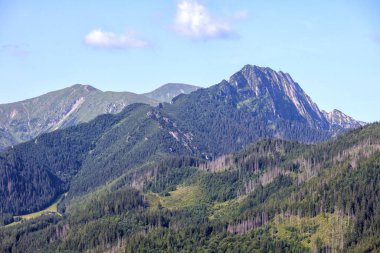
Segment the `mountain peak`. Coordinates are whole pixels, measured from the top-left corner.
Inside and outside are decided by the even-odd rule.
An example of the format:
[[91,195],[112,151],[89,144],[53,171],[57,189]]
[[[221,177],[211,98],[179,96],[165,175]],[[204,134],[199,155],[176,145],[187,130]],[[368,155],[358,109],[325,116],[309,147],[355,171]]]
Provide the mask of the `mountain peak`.
[[[332,126],[337,125],[345,129],[356,128],[365,125],[366,122],[358,121],[336,109],[329,113],[324,111],[320,111],[318,107],[311,99],[293,79],[289,74],[281,71],[276,71],[268,67],[261,67],[254,65],[245,65],[241,70],[236,73],[230,78],[229,83],[238,89],[236,90],[247,99],[254,97],[269,98],[272,104],[273,112],[281,117],[292,115],[299,115],[305,119],[309,124],[326,129],[329,125]],[[293,120],[298,118],[293,116]]]
[[245,65],[244,65],[242,69],[241,70],[241,71],[250,70],[263,71],[267,70],[270,71],[274,71],[274,70],[268,67],[262,67],[257,65],[247,64]]
[[94,91],[99,91],[98,89],[88,84],[75,84],[70,87],[68,88],[75,89],[82,89],[89,92]]
[[290,75],[281,71],[277,72],[269,67],[261,67],[254,65],[245,65],[242,69],[230,77],[229,82],[237,91],[241,100],[246,101],[244,104],[249,104],[248,101],[260,99],[266,101],[267,109],[271,110],[274,117],[286,118],[292,120],[302,121],[319,128],[328,128],[328,123],[320,111],[318,107],[296,82],[292,79]]
[[192,85],[180,83],[167,83],[152,91],[144,94],[143,95],[161,102],[171,102],[172,99],[177,96],[181,94],[188,94],[200,88],[200,87]]
[[342,127],[346,129],[355,128],[366,125],[366,123],[361,121],[358,121],[342,112],[340,110],[334,109],[333,111],[329,112],[327,112],[323,110],[322,112],[331,125],[337,125]]

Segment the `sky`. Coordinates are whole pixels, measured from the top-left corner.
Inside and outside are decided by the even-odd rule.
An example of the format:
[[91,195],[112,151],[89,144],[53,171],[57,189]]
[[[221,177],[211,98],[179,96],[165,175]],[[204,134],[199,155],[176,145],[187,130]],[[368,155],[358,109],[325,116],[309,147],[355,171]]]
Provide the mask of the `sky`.
[[380,121],[380,1],[374,0],[283,1],[231,0],[152,0],[130,1],[81,0],[43,1],[0,0],[0,104],[18,101],[77,84],[89,84],[101,90],[128,91],[139,93],[147,92],[169,82],[179,82],[207,87],[228,78],[247,64],[262,66],[289,73],[321,109],[327,110],[338,109],[357,119],[369,122]]

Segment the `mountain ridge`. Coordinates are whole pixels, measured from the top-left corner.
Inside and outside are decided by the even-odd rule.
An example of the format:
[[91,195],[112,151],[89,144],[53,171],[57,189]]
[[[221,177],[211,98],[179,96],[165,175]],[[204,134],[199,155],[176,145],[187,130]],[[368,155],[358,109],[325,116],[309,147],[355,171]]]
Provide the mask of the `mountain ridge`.
[[[139,102],[156,105],[161,102],[170,102],[178,95],[191,93],[201,87],[179,83],[169,83],[161,86],[151,92],[140,94],[129,92],[122,92],[102,91],[90,85],[77,84],[64,89],[47,93],[38,97],[16,102],[0,105],[0,150],[12,145],[29,140],[43,133],[88,121],[103,113],[118,113],[128,104]],[[247,64],[239,71],[232,75],[226,83],[236,88],[236,99],[241,102],[236,106],[251,106],[252,110],[262,114],[264,112],[274,120],[278,117],[287,117],[291,116],[293,120],[307,122],[310,126],[325,130],[329,129],[338,133],[345,129],[356,128],[366,123],[358,121],[343,113],[336,110],[330,113],[320,111],[318,107],[289,74],[281,71],[277,72],[267,67],[261,67]],[[226,91],[231,88],[225,87]]]
[[199,86],[192,85],[180,83],[167,83],[152,91],[147,93],[143,93],[142,95],[143,95],[161,102],[166,102],[170,103],[173,98],[181,94],[188,94],[200,88]]
[[341,110],[334,109],[333,111],[329,112],[327,112],[323,110],[322,112],[327,120],[329,121],[331,125],[337,125],[342,127],[346,129],[356,128],[362,126],[366,125],[368,123],[364,123],[366,122],[356,120],[353,118],[340,111]]
[[[107,181],[113,181],[146,163],[154,163],[158,160],[173,155],[193,156],[198,159],[212,160],[221,155],[239,150],[255,140],[266,138],[279,138],[307,143],[313,143],[328,140],[347,130],[337,126],[332,133],[329,125],[320,118],[314,106],[299,86],[288,77],[271,69],[248,66],[233,74],[229,82],[225,80],[209,88],[195,90],[189,94],[181,94],[173,99],[171,103],[163,103],[158,106],[152,106],[136,103],[126,106],[116,115],[108,114],[102,115],[87,123],[44,134],[30,141],[6,150],[0,158],[0,162],[7,171],[15,171],[17,176],[8,178],[10,185],[17,185],[17,182],[28,187],[30,179],[22,181],[24,170],[27,178],[32,177],[42,178],[47,182],[44,187],[49,188],[57,195],[68,189],[68,198],[83,195],[101,186]],[[31,200],[36,192],[21,193],[17,187],[8,193],[4,192],[4,206],[10,206],[10,211],[17,210],[12,205],[13,196],[31,194]],[[38,200],[38,207],[31,203],[22,207],[34,210],[52,200],[53,196],[47,195]],[[64,169],[65,163],[74,162],[71,167]],[[86,97],[96,96],[99,92],[93,92]],[[53,182],[59,182],[56,189]],[[84,102],[77,98],[83,107]],[[89,92],[88,88],[82,91]],[[30,163],[31,156],[34,162]],[[77,97],[82,97],[81,93]]]
[[[12,145],[29,140],[43,133],[52,131],[85,122],[90,120],[101,114],[108,113],[114,114],[120,112],[126,106],[132,103],[144,103],[152,105],[156,105],[160,102],[165,102],[142,95],[130,92],[122,92],[102,91],[90,85],[75,84],[75,85],[59,90],[50,92],[40,96],[17,102],[9,103],[0,105],[0,150]],[[173,88],[169,95],[174,96],[191,90],[194,88],[182,90]],[[180,87],[186,87],[186,84]],[[160,88],[155,90],[159,92]]]
[[[135,103],[125,106],[120,113],[99,115],[93,120],[40,135],[29,141],[8,148],[0,154],[0,225],[9,225],[0,228],[0,251],[46,252],[99,252],[118,250],[128,252],[187,252],[218,251],[280,252],[284,249],[293,252],[371,251],[380,247],[379,234],[380,188],[380,124],[372,124],[349,130],[337,124],[332,125],[297,83],[284,73],[248,65],[228,79],[207,88],[176,96],[171,102],[152,106],[142,103]],[[64,194],[58,205],[58,214],[48,213],[30,221],[18,221],[16,215],[39,211],[47,207]]]

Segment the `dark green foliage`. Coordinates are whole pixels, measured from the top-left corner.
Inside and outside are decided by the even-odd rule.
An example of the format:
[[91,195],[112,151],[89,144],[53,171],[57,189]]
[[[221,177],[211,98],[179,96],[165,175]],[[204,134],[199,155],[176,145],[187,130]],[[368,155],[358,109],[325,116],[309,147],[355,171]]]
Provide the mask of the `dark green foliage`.
[[145,207],[146,205],[140,192],[136,190],[128,188],[123,188],[111,193],[100,193],[100,195],[94,196],[87,200],[75,209],[71,214],[72,222],[78,223],[79,222],[86,222],[92,220],[98,219],[105,216],[121,215],[131,210]]
[[276,239],[270,236],[269,232],[266,228],[262,228],[245,235],[232,235],[228,233],[219,231],[210,226],[200,225],[199,227],[193,228],[186,228],[179,230],[173,230],[165,228],[156,229],[152,231],[146,236],[137,235],[129,238],[126,244],[126,253],[139,252],[215,252],[270,252],[274,253],[281,252],[285,253],[288,252],[311,252],[311,250],[302,246],[297,241],[290,239],[286,241]]
[[14,222],[15,219],[13,218],[13,214],[9,213],[1,213],[0,216],[0,226],[3,226],[11,223]]
[[145,105],[141,105],[138,107],[134,108],[113,127],[103,133],[101,137],[96,143],[87,156],[81,167],[80,171],[71,183],[71,187],[69,197],[86,193],[122,175],[128,171],[145,163],[152,163],[157,162],[174,152],[178,155],[183,155],[189,153],[191,153],[164,130],[156,119],[150,116],[152,108]]
[[42,135],[34,140],[11,148],[0,155],[0,187],[1,191],[0,206],[0,212],[11,212],[15,214],[27,213],[42,209],[50,204],[61,194],[70,188],[68,198],[83,194],[103,184],[120,176],[127,171],[144,163],[150,162],[158,162],[163,158],[174,152],[178,155],[192,153],[177,141],[164,129],[160,125],[157,119],[148,116],[152,109],[149,105],[135,104],[129,106],[121,113],[117,115],[104,115],[88,123]]
[[148,181],[145,185],[145,191],[151,191],[156,193],[160,193],[163,195],[167,194],[170,191],[174,191],[178,185],[184,182],[188,178],[192,176],[196,172],[196,168],[188,168],[172,168],[160,169],[156,171],[153,180]]
[[238,172],[234,171],[233,172],[213,173],[214,174],[209,173],[200,175],[199,179],[199,183],[204,194],[204,199],[208,202],[215,202],[213,201],[221,202],[229,200],[237,197],[238,190],[240,189],[241,180],[239,180],[239,176]]
[[103,133],[128,115],[128,113],[140,105],[132,105],[122,113],[116,116],[106,115],[100,116],[94,121],[74,127],[42,135],[32,141],[7,149],[4,153],[0,154],[0,176],[2,179],[0,182],[1,193],[0,204],[0,212],[11,212],[15,214],[20,214],[27,213],[42,209],[54,201],[57,197],[68,189],[72,178],[77,173],[90,150],[94,148],[96,142]]
[[[315,145],[309,145],[279,140],[261,140],[234,154],[224,156],[223,167],[218,167],[221,160],[216,159],[205,165],[205,161],[217,155],[239,149],[255,139],[279,135],[283,137],[310,142],[324,139],[329,136],[326,132],[307,126],[303,120],[292,122],[285,119],[266,118],[258,112],[268,110],[262,100],[260,111],[245,105],[239,108],[233,92],[223,93],[228,87],[222,84],[207,91],[197,91],[188,96],[179,96],[172,105],[166,104],[158,108],[152,108],[146,105],[131,105],[118,115],[105,115],[87,124],[40,136],[35,140],[9,149],[0,155],[1,213],[21,213],[40,209],[52,202],[60,194],[69,189],[69,193],[61,207],[64,217],[49,216],[0,229],[0,251],[5,252],[19,251],[24,252],[64,252],[103,251],[121,242],[128,246],[126,251],[134,250],[147,252],[174,251],[217,252],[221,251],[284,252],[307,252],[303,245],[301,235],[287,240],[273,236],[270,223],[275,215],[283,213],[303,217],[313,217],[319,214],[337,212],[355,218],[353,228],[345,236],[344,249],[377,249],[379,230],[379,163],[380,126],[375,124],[349,133],[333,141]],[[189,206],[169,210],[163,205],[151,206],[143,194],[160,193],[165,196],[182,184],[191,185],[200,191],[200,200]],[[214,216],[216,201],[227,207]],[[128,184],[146,192],[129,189]],[[298,233],[295,227],[289,226],[288,230]],[[320,248],[329,249],[321,240]],[[231,206],[223,202],[231,200]]]
[[62,193],[67,190],[71,179],[76,173],[80,167],[82,162],[93,142],[105,128],[109,127],[113,122],[109,116],[101,116],[98,120],[88,124],[84,124],[77,127],[42,135],[33,141],[10,148],[0,155],[0,166],[1,188],[0,209],[6,211],[18,214],[26,213],[42,209],[51,203],[57,197]]
[[222,83],[206,89],[202,89],[195,91],[189,95],[181,96],[181,95],[174,99],[173,104],[164,104],[163,110],[177,120],[178,127],[184,131],[192,133],[194,136],[192,143],[201,150],[205,150],[207,155],[212,157],[240,149],[249,143],[257,139],[265,137],[281,136],[282,138],[307,142],[314,142],[328,139],[331,135],[325,130],[319,130],[311,127],[303,122],[299,122],[283,118],[279,118],[270,116],[261,110],[257,110],[261,113],[253,113],[251,109],[247,107],[237,108],[238,96],[229,83]]
[[48,242],[49,244],[49,237],[46,235],[55,235],[55,226],[60,222],[60,218],[54,216],[48,215],[26,222],[26,223],[5,229],[4,228],[0,229],[0,242],[1,246],[0,251],[5,253],[22,252],[36,252],[45,247]]
[[[107,115],[99,117],[89,123],[43,135],[30,142],[10,148],[0,155],[0,187],[1,191],[0,212],[11,212],[15,214],[27,213],[44,208],[63,192],[69,190],[68,199],[90,192],[103,185],[121,177],[127,177],[130,171],[137,170],[146,164],[157,163],[169,156],[190,156],[207,159],[238,150],[257,139],[276,136],[288,139],[306,142],[313,142],[325,140],[331,137],[331,133],[323,121],[313,114],[311,108],[306,108],[314,118],[310,121],[301,116],[295,109],[291,102],[284,94],[277,97],[276,92],[255,96],[252,87],[245,83],[252,70],[259,71],[265,80],[264,86],[276,87],[268,74],[269,69],[246,66],[243,78],[244,87],[238,87],[225,81],[206,89],[200,89],[188,95],[179,95],[171,105],[166,103],[156,108],[140,104],[134,104],[127,107],[118,115]],[[277,108],[282,102],[292,113],[288,113]],[[297,86],[300,94],[304,96],[301,89]]]
[[[128,252],[311,252],[312,248],[306,248],[302,242],[305,233],[316,233],[317,225],[304,227],[302,231],[291,225],[285,228],[295,236],[288,238],[282,238],[275,235],[276,227],[272,222],[275,215],[282,214],[307,218],[326,213],[339,213],[351,219],[351,227],[344,235],[343,252],[350,251],[361,252],[379,249],[380,219],[379,215],[380,178],[380,154],[376,149],[380,143],[379,126],[375,124],[345,135],[334,141],[316,145],[307,145],[277,140],[262,140],[237,153],[225,156],[224,171],[212,172],[197,170],[194,166],[202,166],[200,160],[186,156],[167,158],[158,163],[153,163],[143,168],[143,173],[150,172],[144,190],[165,193],[182,184],[188,184],[199,187],[203,197],[195,205],[176,210],[169,210],[162,206],[158,209],[148,204],[141,192],[121,186],[133,180],[133,176],[110,191],[106,190],[91,194],[77,202],[73,199],[63,218],[45,217],[12,227],[0,229],[0,251],[11,252],[12,248],[28,252],[64,252],[103,251],[122,242],[122,246]],[[213,203],[228,200],[234,201],[242,191],[247,180],[257,180],[265,174],[271,180],[262,185],[257,185],[254,190],[213,219],[208,219],[213,213]],[[321,250],[333,250],[320,239],[315,241],[315,248]],[[303,178],[304,173],[309,165],[317,171],[309,178]],[[214,165],[215,169],[220,161],[216,160]],[[244,223],[248,227],[238,227]],[[288,172],[282,174],[273,171]]]

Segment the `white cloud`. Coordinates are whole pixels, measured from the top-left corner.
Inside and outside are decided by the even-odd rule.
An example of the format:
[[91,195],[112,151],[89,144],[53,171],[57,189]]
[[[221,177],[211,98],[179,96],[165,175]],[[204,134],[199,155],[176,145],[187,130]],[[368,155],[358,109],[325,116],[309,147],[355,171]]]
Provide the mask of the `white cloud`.
[[85,37],[85,43],[90,46],[98,48],[113,48],[117,49],[136,48],[144,48],[149,46],[148,42],[137,37],[134,32],[128,32],[124,34],[116,34],[112,32],[104,32],[100,29],[95,29],[88,33]]
[[202,39],[223,38],[228,37],[233,34],[233,32],[229,22],[225,20],[217,18],[210,13],[206,7],[200,4],[196,1],[190,0],[183,0],[177,4],[177,11],[174,24],[174,28],[177,33],[183,36],[188,37],[195,39]]

